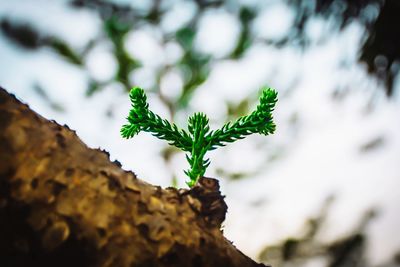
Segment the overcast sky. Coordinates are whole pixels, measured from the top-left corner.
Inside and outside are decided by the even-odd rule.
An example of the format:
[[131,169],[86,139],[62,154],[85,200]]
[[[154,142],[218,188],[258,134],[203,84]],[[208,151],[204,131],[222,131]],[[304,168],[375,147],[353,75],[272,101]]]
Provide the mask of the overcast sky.
[[[313,42],[310,49],[303,53],[291,46],[280,49],[260,43],[253,45],[239,61],[225,60],[213,64],[209,79],[197,89],[188,108],[177,114],[177,124],[186,128],[186,116],[197,111],[207,112],[213,128],[219,128],[227,119],[227,102],[236,104],[247,97],[256,100],[260,87],[267,84],[279,91],[279,100],[274,115],[278,129],[273,136],[252,136],[210,153],[211,163],[206,176],[221,178],[222,190],[226,195],[229,208],[225,229],[226,236],[245,253],[255,258],[263,246],[291,235],[300,235],[304,220],[318,211],[327,195],[333,194],[337,197],[321,236],[321,240],[333,240],[351,231],[357,224],[363,212],[374,207],[379,210],[378,216],[368,227],[371,240],[368,254],[375,263],[386,259],[400,248],[399,224],[400,182],[399,166],[400,152],[400,108],[398,99],[387,100],[377,82],[366,74],[366,67],[356,62],[359,43],[365,32],[357,23],[350,24],[341,34],[333,32],[327,40],[321,41],[321,35],[329,29],[329,23],[314,19],[308,26],[307,31]],[[169,186],[173,175],[177,175],[180,186],[184,186],[185,177],[183,170],[188,168],[184,154],[178,153],[172,160],[172,164],[167,166],[160,155],[166,144],[143,132],[132,140],[123,140],[119,135],[119,129],[128,114],[130,103],[121,86],[116,82],[90,98],[84,97],[88,73],[68,64],[46,49],[34,53],[17,47],[0,34],[0,56],[3,66],[0,70],[0,84],[28,104],[37,112],[49,119],[55,119],[61,124],[68,124],[91,147],[100,147],[109,151],[112,159],[118,159],[125,169],[133,170],[140,178],[154,184]],[[90,38],[99,34],[100,21],[92,12],[71,10],[63,1],[23,0],[17,1],[0,1],[0,16],[28,22],[45,31],[64,38],[74,47],[82,47]],[[163,21],[161,27],[142,27],[130,33],[126,41],[127,50],[142,61],[143,67],[134,78],[143,87],[149,86],[154,68],[166,62],[175,62],[182,54],[182,49],[175,43],[160,45],[160,31],[172,30],[191,16],[193,5],[177,3]],[[199,51],[222,57],[233,49],[232,44],[238,36],[238,21],[224,9],[206,13],[201,19],[200,28],[195,44]],[[259,37],[277,37],[286,35],[293,19],[293,11],[280,1],[268,1],[252,28]],[[115,60],[106,43],[95,48],[86,63],[89,73],[99,79],[112,77],[116,67]],[[182,79],[178,71],[170,71],[160,87],[169,98],[177,97],[182,89]],[[33,83],[40,83],[52,101],[61,105],[66,112],[57,112],[32,90]],[[253,173],[251,178],[229,182],[216,172],[219,168],[228,173],[242,172]],[[167,109],[155,95],[149,94],[150,108],[163,116],[168,116]],[[111,107],[114,117],[104,116]],[[343,61],[349,63],[347,68],[340,67]],[[375,142],[376,146],[369,150],[364,149]]]

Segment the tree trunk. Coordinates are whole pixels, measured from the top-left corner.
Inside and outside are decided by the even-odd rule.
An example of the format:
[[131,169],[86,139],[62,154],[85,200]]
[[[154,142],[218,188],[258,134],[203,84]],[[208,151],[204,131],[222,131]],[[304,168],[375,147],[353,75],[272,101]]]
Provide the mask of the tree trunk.
[[30,110],[28,106],[21,103],[13,96],[0,87],[0,266],[8,267],[15,266],[146,266],[220,266],[265,266],[256,263],[237,250],[223,235],[219,227],[225,216],[226,208],[216,180],[204,178],[191,190],[164,189],[149,184],[136,178],[134,173],[122,170],[118,162],[110,162],[108,153],[100,150],[88,148],[69,128],[47,120]]

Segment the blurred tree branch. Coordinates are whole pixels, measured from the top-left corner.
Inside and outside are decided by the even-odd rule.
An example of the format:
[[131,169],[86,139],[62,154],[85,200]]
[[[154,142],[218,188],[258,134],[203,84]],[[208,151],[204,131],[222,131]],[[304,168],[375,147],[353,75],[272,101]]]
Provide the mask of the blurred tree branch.
[[[287,4],[294,9],[295,18],[290,32],[280,40],[265,39],[264,44],[280,47],[295,46],[306,50],[310,41],[305,31],[307,23],[312,19],[316,17],[337,21],[336,26],[340,31],[352,22],[356,21],[365,27],[367,35],[360,45],[360,52],[359,61],[367,63],[369,72],[385,83],[387,95],[391,96],[393,92],[394,80],[399,72],[400,57],[399,48],[399,20],[400,4],[395,0],[369,0],[365,1],[323,0],[308,1],[286,0]],[[16,43],[28,49],[37,49],[41,47],[48,47],[73,64],[86,68],[83,64],[85,56],[95,43],[104,41],[104,38],[112,42],[113,52],[117,62],[117,70],[113,79],[108,82],[99,82],[94,79],[90,80],[87,91],[89,95],[101,89],[111,82],[116,81],[122,83],[127,92],[133,83],[131,74],[142,65],[138,60],[133,58],[125,49],[124,42],[127,33],[146,24],[158,25],[170,6],[164,0],[154,1],[148,10],[138,10],[131,6],[102,0],[74,0],[68,3],[73,7],[79,9],[87,9],[97,14],[103,23],[103,30],[104,36],[91,41],[83,51],[78,51],[70,46],[63,40],[40,32],[32,26],[25,23],[17,23],[6,18],[1,21],[1,28],[4,34]],[[212,9],[226,9],[234,12],[240,24],[240,32],[236,44],[228,57],[235,60],[241,58],[254,43],[262,40],[256,40],[252,28],[252,23],[259,14],[259,10],[251,6],[229,5],[221,1],[192,1],[197,6],[195,14],[190,21],[172,33],[163,33],[163,42],[174,40],[178,42],[184,51],[182,58],[175,64],[183,75],[184,84],[182,93],[175,104],[179,109],[186,106],[193,91],[207,79],[210,71],[210,63],[216,60],[210,55],[199,53],[193,46],[193,41],[197,31],[199,20],[204,13]],[[159,84],[154,88],[157,92]],[[161,68],[169,68],[172,66],[165,66]],[[166,73],[161,70],[160,74]]]

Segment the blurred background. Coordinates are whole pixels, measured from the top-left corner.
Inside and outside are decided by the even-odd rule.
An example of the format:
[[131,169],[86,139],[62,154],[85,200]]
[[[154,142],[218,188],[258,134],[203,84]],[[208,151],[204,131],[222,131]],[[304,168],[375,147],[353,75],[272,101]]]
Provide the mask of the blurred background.
[[211,128],[219,128],[227,121],[249,113],[256,106],[261,86],[271,86],[279,92],[279,100],[274,115],[278,130],[271,136],[252,136],[209,153],[212,162],[205,175],[219,178],[229,209],[224,227],[225,235],[242,251],[254,259],[275,266],[375,266],[385,267],[400,266],[400,173],[398,169],[400,161],[400,77],[400,2],[396,0],[308,0],[229,0],[0,0],[0,84],[43,116],[69,126],[91,147],[104,149],[110,152],[112,160],[120,161],[124,169],[133,171],[142,179],[155,185],[185,187],[183,170],[188,168],[184,154],[147,133],[142,133],[130,140],[121,139],[119,129],[124,122],[130,107],[128,92],[133,85],[146,89],[151,110],[185,128],[188,116],[197,111],[205,112],[210,118]]

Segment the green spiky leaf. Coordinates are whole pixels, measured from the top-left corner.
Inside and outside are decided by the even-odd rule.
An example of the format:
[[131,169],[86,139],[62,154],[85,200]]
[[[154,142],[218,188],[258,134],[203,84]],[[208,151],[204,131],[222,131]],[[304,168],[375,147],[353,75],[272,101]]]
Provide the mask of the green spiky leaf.
[[121,135],[125,138],[131,138],[141,131],[149,132],[160,139],[166,140],[169,144],[177,147],[188,153],[186,158],[190,166],[190,170],[184,171],[190,180],[186,182],[189,187],[193,187],[199,178],[205,175],[205,171],[210,164],[210,160],[204,158],[207,151],[212,150],[230,143],[244,138],[248,135],[255,133],[266,135],[272,134],[276,127],[273,121],[272,112],[277,101],[277,92],[270,88],[265,88],[262,93],[259,104],[256,109],[249,115],[241,117],[234,122],[228,122],[222,128],[215,131],[210,131],[209,120],[204,113],[196,113],[189,117],[188,124],[188,132],[171,123],[149,110],[146,94],[143,89],[136,87],[130,91],[130,96],[132,107],[127,118],[128,124],[123,125],[121,129]]

